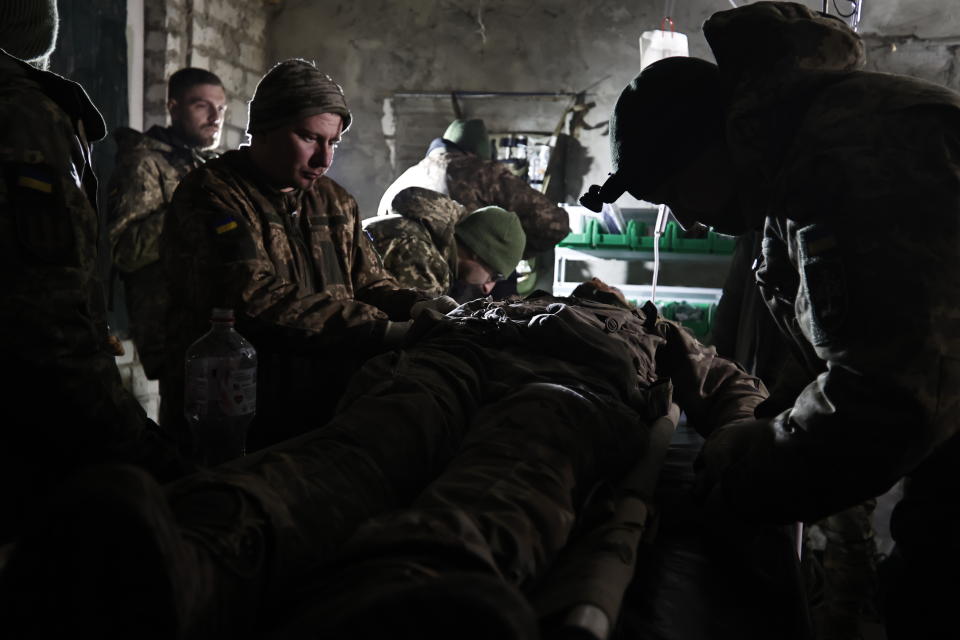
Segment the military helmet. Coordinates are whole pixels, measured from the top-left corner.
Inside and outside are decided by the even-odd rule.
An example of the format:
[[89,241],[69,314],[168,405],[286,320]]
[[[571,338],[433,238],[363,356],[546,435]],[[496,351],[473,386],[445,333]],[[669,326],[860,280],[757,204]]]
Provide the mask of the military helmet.
[[723,136],[724,96],[717,66],[705,60],[687,57],[671,57],[653,63],[645,68],[621,93],[610,120],[611,157],[613,172],[603,187],[594,185],[580,202],[599,212],[603,202],[614,202],[626,191],[640,198],[648,194]]
[[483,159],[490,159],[491,153],[488,134],[484,121],[480,119],[457,119],[450,123],[441,138],[454,143],[463,150],[473,154]]

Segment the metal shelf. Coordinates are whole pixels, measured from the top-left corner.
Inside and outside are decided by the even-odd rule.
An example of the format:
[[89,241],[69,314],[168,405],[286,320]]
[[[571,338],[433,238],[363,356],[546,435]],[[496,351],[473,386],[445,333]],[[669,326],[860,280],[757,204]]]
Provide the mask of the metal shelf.
[[[566,275],[567,261],[594,261],[599,260],[622,261],[654,261],[653,251],[642,251],[628,250],[555,247],[553,291],[555,295],[568,295],[578,286],[579,282],[563,280]],[[659,284],[656,292],[658,301],[685,301],[691,303],[717,303],[721,297],[722,289],[716,288],[665,285]],[[732,257],[728,254],[688,253],[669,251],[660,251],[660,262],[698,262],[707,265],[727,265]],[[609,283],[622,291],[626,297],[640,301],[649,300],[653,292],[652,286],[641,284]]]
[[[690,303],[718,303],[723,290],[716,288],[706,288],[657,285],[657,302],[672,301],[684,301]],[[650,299],[653,292],[650,285],[617,284],[611,284],[621,290],[626,298],[642,302]],[[554,296],[569,296],[579,283],[572,282],[554,282]]]
[[[598,259],[611,260],[644,261],[654,261],[654,251],[642,251],[622,249],[601,249],[562,247],[558,246],[555,250],[555,258],[559,260],[594,260]],[[728,263],[731,259],[731,254],[703,253],[689,253],[663,250],[659,252],[661,262],[685,262]]]

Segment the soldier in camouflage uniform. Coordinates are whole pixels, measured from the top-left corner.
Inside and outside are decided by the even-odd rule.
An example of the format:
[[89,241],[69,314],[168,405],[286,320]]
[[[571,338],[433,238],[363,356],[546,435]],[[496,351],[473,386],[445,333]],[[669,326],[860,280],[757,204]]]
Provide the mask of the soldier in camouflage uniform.
[[436,191],[448,196],[471,211],[487,206],[497,206],[517,214],[526,235],[526,246],[522,256],[529,257],[550,250],[569,233],[569,221],[565,211],[511,172],[507,165],[490,160],[489,140],[483,120],[455,120],[441,137],[432,142],[426,156],[421,162],[406,170],[383,194],[378,210],[378,215],[390,215],[394,197],[405,188],[415,186]]
[[460,302],[476,297],[475,289],[482,295],[489,295],[496,284],[512,272],[519,261],[525,245],[525,234],[516,215],[497,207],[487,207],[471,212],[447,196],[418,187],[410,187],[398,193],[393,202],[391,216],[375,216],[364,221],[363,226],[383,260],[384,267],[402,286],[421,290],[435,296],[448,295]]
[[172,123],[169,127],[152,126],[145,134],[126,127],[113,132],[118,146],[116,166],[110,182],[108,201],[109,237],[113,253],[113,262],[123,281],[132,338],[148,379],[158,379],[164,360],[164,326],[168,294],[159,258],[159,240],[167,208],[179,182],[188,172],[217,155],[213,150],[218,145],[226,108],[226,97],[220,79],[209,71],[187,67],[174,73],[168,81],[168,107]]
[[356,200],[324,174],[351,119],[340,87],[305,60],[289,60],[274,67],[261,81],[250,104],[248,131],[253,139],[250,146],[228,152],[193,171],[181,183],[174,196],[161,237],[161,255],[172,294],[167,327],[167,368],[161,383],[161,424],[189,443],[182,416],[184,354],[189,345],[208,330],[211,310],[217,306],[235,310],[237,330],[252,342],[258,353],[258,406],[247,446],[252,450],[322,424],[331,414],[354,363],[403,336],[413,312],[425,308],[429,295],[401,288],[383,269],[375,250],[362,231]]
[[[110,602],[111,622],[142,632],[147,620],[164,622],[187,637],[229,637],[232,633],[281,626],[279,637],[533,638],[532,614],[518,594],[534,588],[570,536],[583,503],[597,482],[621,475],[645,450],[651,421],[668,414],[674,401],[702,434],[751,417],[767,393],[759,381],[697,341],[679,325],[659,317],[652,303],[638,311],[599,281],[582,284],[569,298],[542,294],[512,303],[477,299],[446,315],[424,314],[416,320],[404,348],[371,359],[355,377],[336,417],[324,427],[263,453],[171,485],[165,492],[131,472],[117,470],[99,480],[115,489],[95,520],[75,519],[26,542],[9,564],[7,589],[0,597],[18,621],[36,627],[79,622],[43,614],[56,595],[34,598],[30,584],[65,585],[72,579],[60,572],[77,547],[57,544],[75,528],[92,527],[92,536],[116,562],[96,566],[97,601]],[[128,607],[131,579],[144,586],[136,598],[157,610]],[[123,528],[101,526],[122,514],[130,519]],[[33,563],[47,553],[56,555],[49,564]],[[399,622],[416,626],[401,634]]]
[[123,388],[108,338],[103,287],[96,269],[99,222],[96,207],[96,179],[90,164],[91,143],[104,137],[105,127],[101,116],[80,85],[26,63],[41,66],[54,47],[57,21],[55,2],[3,2],[0,12],[0,84],[0,278],[0,357],[11,376],[2,386],[3,427],[0,431],[0,483],[0,544],[21,526],[24,514],[39,505],[47,492],[83,464],[121,460],[143,464],[162,479],[170,479],[183,470],[133,396]]
[[[861,71],[864,44],[842,22],[814,15],[800,4],[762,2],[715,14],[703,27],[719,66],[690,59],[666,60],[646,68],[620,98],[612,123],[615,173],[602,188],[593,187],[586,200],[614,201],[624,190],[650,201],[668,203],[682,223],[696,220],[729,232],[763,227],[763,261],[756,282],[782,332],[792,340],[798,355],[819,376],[801,392],[793,406],[773,418],[718,432],[705,445],[702,456],[703,488],[711,487],[710,501],[746,519],[814,521],[877,496],[905,477],[903,498],[894,510],[891,526],[897,549],[883,569],[888,637],[933,637],[949,626],[958,594],[960,505],[960,225],[960,96],[948,89],[906,77]],[[658,131],[671,132],[689,127],[695,130],[673,161],[646,167],[641,154],[657,143]]]

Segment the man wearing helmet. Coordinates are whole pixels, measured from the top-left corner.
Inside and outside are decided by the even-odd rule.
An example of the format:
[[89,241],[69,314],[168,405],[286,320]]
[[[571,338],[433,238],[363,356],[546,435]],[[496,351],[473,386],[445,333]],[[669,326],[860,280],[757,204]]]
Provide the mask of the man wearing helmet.
[[[881,494],[906,476],[904,497],[895,510],[891,528],[898,547],[883,569],[889,577],[884,602],[889,637],[928,637],[948,613],[957,594],[955,575],[960,561],[955,534],[960,518],[960,315],[960,105],[960,96],[947,89],[910,78],[862,71],[864,43],[842,23],[792,3],[761,2],[713,15],[703,27],[718,64],[687,58],[666,59],[647,68],[622,92],[612,123],[614,173],[605,185],[592,188],[583,201],[589,205],[615,201],[625,190],[638,198],[669,205],[681,223],[702,222],[728,234],[763,228],[763,255],[755,277],[769,309],[812,375],[792,407],[776,416],[719,431],[708,440],[700,457],[700,486],[710,503],[748,521],[813,521]],[[686,129],[679,154],[658,166],[645,166],[641,148],[655,144],[658,132]]]

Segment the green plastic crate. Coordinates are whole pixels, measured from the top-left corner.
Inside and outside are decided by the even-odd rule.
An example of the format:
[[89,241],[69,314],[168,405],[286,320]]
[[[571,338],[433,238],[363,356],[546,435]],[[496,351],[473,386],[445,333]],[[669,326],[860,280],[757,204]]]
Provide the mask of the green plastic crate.
[[599,233],[596,239],[596,243],[593,247],[600,249],[606,248],[613,249],[631,249],[631,239],[630,230],[628,227],[627,233],[621,234],[611,234]]
[[[654,248],[655,238],[653,235],[647,235],[647,225],[644,223],[639,223],[638,227],[639,229],[637,249],[651,252]],[[671,251],[672,242],[670,234],[666,232],[660,235],[659,244],[660,251]]]
[[709,234],[711,241],[711,252],[719,254],[732,254],[736,243],[736,237],[717,233],[711,230]]
[[712,242],[708,232],[707,237],[701,238],[686,238],[682,236],[683,231],[677,223],[671,221],[666,224],[666,233],[671,239],[671,250],[675,252],[688,253],[710,253]]
[[[610,234],[601,232],[599,222],[594,219],[586,220],[586,225],[582,233],[570,233],[558,245],[564,247],[648,251],[652,251],[654,243],[654,237],[645,235],[647,228],[646,224],[630,220],[623,234]],[[665,232],[660,239],[660,250],[669,251],[671,244],[670,232]]]
[[684,301],[674,301],[660,305],[660,311],[664,317],[678,322],[692,331],[698,338],[703,339],[709,334],[712,324],[715,305],[710,303],[688,303]]
[[579,233],[569,233],[558,245],[565,247],[576,247],[580,248],[589,247],[594,247],[596,243],[596,238],[600,235],[598,222],[593,219],[587,220],[583,232]]

